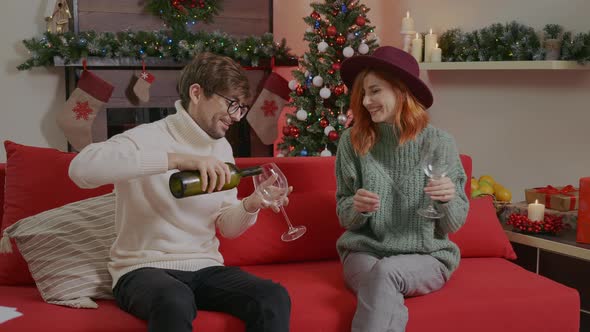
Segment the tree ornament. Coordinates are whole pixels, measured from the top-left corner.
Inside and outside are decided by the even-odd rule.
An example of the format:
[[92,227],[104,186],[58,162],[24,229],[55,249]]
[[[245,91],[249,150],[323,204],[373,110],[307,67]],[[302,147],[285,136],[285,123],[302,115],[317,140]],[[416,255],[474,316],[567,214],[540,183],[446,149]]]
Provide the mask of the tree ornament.
[[313,78],[313,85],[317,87],[319,87],[323,86],[324,81],[322,77],[318,75]]
[[287,125],[291,125],[292,123],[292,118],[291,117],[287,117],[286,122]]
[[329,121],[326,118],[322,118],[319,123],[320,127],[325,128],[329,125]]
[[298,138],[300,134],[300,132],[299,128],[295,126],[291,126],[290,128],[290,132],[291,136],[295,137],[293,138]]
[[347,121],[347,116],[345,114],[341,113],[337,116],[337,122],[341,125],[345,125]]
[[291,134],[291,127],[292,126],[288,125],[284,127],[283,126],[282,132],[284,136],[290,136]]
[[295,91],[298,85],[298,83],[296,79],[292,79],[294,80],[289,81],[288,86],[290,90]]
[[358,16],[355,21],[356,24],[360,27],[364,26],[366,24],[366,20],[365,17],[361,16]]
[[342,45],[346,42],[346,38],[344,36],[340,35],[336,38],[336,42],[338,45]]
[[306,148],[303,148],[300,152],[300,156],[304,156],[302,157],[308,156],[308,152]]
[[343,84],[340,84],[334,87],[334,93],[337,97],[338,96],[345,92],[345,88]]
[[330,69],[327,71],[329,75],[333,75],[335,72],[335,70],[334,69]]
[[332,156],[332,154],[330,150],[326,147],[321,151],[320,156],[323,157],[328,157]]
[[338,140],[339,136],[338,132],[334,130],[334,131],[329,132],[328,137],[331,141],[335,141]]
[[324,128],[324,133],[327,137],[328,136],[330,132],[335,131],[335,128],[333,126],[329,125],[328,126]]
[[306,110],[300,109],[296,112],[296,115],[297,119],[301,121],[305,121],[306,120],[308,115]]
[[352,57],[354,55],[354,51],[352,47],[348,46],[342,50],[343,57],[344,56],[348,58]]
[[326,99],[330,98],[331,94],[331,90],[326,87],[323,87],[320,91],[319,93],[321,98]]
[[369,51],[369,46],[365,43],[364,42],[360,44],[358,48],[358,52],[363,55],[367,54]]
[[326,29],[326,31],[327,35],[331,37],[335,36],[337,34],[337,30],[335,26],[331,25]]
[[340,70],[341,64],[339,63],[333,63],[332,65],[332,69],[336,71],[336,70]]
[[326,52],[329,46],[326,42],[322,40],[318,45],[317,47],[319,52],[322,53]]
[[298,96],[302,96],[303,95],[305,91],[304,92],[304,87],[300,85],[299,86],[298,85],[296,89],[296,93]]
[[313,11],[310,15],[313,19],[317,20],[321,18],[319,17],[321,17],[319,13],[315,11]]

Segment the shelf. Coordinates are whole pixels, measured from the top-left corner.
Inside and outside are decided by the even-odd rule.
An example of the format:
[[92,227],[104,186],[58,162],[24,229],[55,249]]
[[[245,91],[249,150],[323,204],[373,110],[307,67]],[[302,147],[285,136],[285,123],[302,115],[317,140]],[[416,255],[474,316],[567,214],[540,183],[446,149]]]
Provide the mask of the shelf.
[[574,61],[491,61],[489,62],[450,62],[428,63],[420,63],[420,69],[429,71],[438,70],[590,70],[590,65],[582,65]]
[[530,235],[512,231],[510,226],[503,224],[502,225],[509,241],[538,248],[548,251],[554,252],[585,260],[590,262],[590,245],[577,243],[575,240],[576,238],[576,231],[572,229],[565,230],[558,236],[536,235]]

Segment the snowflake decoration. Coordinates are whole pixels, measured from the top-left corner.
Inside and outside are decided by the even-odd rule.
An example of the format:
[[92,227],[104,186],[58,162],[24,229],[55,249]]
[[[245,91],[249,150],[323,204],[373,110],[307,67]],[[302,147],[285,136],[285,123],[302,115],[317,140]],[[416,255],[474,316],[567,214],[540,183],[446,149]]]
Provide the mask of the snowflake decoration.
[[269,117],[269,116],[274,117],[275,115],[275,113],[278,109],[278,107],[275,101],[273,100],[265,100],[264,103],[265,104],[261,107],[264,112],[264,116]]
[[76,104],[72,110],[76,115],[76,120],[82,120],[80,119],[89,120],[89,116],[93,111],[90,107],[88,101],[80,102],[82,101],[77,101]]

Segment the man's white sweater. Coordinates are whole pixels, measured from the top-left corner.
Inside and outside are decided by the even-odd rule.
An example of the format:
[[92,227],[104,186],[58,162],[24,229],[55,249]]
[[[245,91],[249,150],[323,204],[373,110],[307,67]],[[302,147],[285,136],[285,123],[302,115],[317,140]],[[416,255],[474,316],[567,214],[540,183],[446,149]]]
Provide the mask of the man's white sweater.
[[201,129],[177,101],[175,105],[177,113],[156,122],[139,126],[103,142],[88,145],[73,160],[69,169],[70,178],[81,188],[92,188],[107,184],[114,184],[116,193],[116,227],[117,237],[110,251],[111,259],[109,266],[114,288],[121,275],[143,267],[154,267],[190,271],[195,271],[205,267],[224,264],[219,249],[219,241],[216,236],[216,225],[224,237],[236,237],[256,222],[257,213],[248,213],[237,198],[237,189],[178,199],[170,193],[168,183],[170,174],[175,171],[168,171],[168,153],[180,153],[201,156],[213,156],[224,162],[234,162],[231,146],[225,138],[214,139]]

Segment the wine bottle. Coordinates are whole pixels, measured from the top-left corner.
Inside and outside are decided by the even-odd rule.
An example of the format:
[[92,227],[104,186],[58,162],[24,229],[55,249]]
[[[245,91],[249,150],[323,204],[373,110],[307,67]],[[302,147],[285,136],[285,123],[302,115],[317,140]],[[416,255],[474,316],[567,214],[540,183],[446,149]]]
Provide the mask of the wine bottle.
[[[199,171],[179,171],[171,175],[169,179],[169,187],[173,197],[180,198],[209,193],[205,190],[202,190],[202,185],[200,173]],[[223,185],[221,191],[231,189],[237,187],[243,177],[252,176],[262,173],[262,168],[259,166],[241,169],[237,168],[233,163],[225,163],[229,166],[230,172],[230,182]],[[218,192],[215,188],[213,192]],[[217,189],[217,183],[215,187]]]

